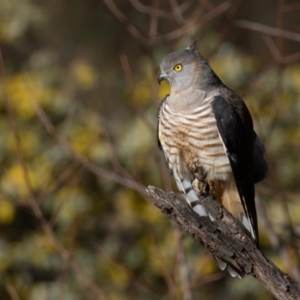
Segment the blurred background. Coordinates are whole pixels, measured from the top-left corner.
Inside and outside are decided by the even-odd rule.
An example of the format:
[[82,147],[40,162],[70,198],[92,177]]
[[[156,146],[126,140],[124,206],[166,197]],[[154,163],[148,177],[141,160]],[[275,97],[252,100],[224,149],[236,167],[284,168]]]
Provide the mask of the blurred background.
[[145,189],[148,185],[154,185],[167,191],[176,190],[157,145],[156,136],[157,111],[161,100],[169,90],[167,85],[158,86],[159,62],[169,52],[183,49],[198,38],[198,50],[206,57],[223,82],[243,97],[252,114],[257,132],[266,146],[270,172],[267,180],[256,186],[261,248],[266,256],[299,284],[300,212],[300,126],[300,2],[291,0],[234,0],[230,1],[216,0],[102,0],[70,1],[0,0],[1,83],[0,92],[0,299],[24,300],[59,299],[77,300],[94,299],[124,300],[129,299],[213,299],[275,299],[258,281],[248,275],[244,280],[234,279],[218,269],[210,253],[184,233],[155,207],[146,196]]

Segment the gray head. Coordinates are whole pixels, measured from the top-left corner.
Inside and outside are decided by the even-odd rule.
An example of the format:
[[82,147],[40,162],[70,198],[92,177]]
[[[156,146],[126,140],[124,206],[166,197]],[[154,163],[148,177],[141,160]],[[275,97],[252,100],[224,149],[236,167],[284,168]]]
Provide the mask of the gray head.
[[196,87],[194,88],[204,89],[209,86],[220,83],[220,80],[215,74],[209,65],[207,61],[196,49],[197,40],[190,46],[182,51],[174,52],[167,55],[162,61],[160,66],[161,70],[161,73],[158,79],[159,83],[164,80],[167,80],[170,85],[171,91],[179,91],[184,90],[191,86]]

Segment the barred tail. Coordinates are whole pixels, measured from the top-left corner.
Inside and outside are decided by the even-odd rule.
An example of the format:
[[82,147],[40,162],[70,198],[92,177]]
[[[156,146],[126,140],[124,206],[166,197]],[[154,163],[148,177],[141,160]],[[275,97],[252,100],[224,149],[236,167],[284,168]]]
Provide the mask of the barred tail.
[[[196,213],[201,216],[209,216],[212,221],[214,221],[213,217],[208,213],[207,212],[205,208],[200,202],[200,200],[195,191],[190,180],[188,179],[181,179],[176,172],[172,172],[175,179],[178,188],[185,196],[187,201],[191,206]],[[232,277],[234,277],[238,276],[239,278],[243,278],[245,275],[245,273],[240,272],[236,270],[225,262],[219,258],[215,256],[216,261],[220,269],[223,270],[227,269],[227,270]]]
[[187,201],[196,213],[201,216],[208,216],[208,214],[205,208],[200,202],[200,200],[195,191],[190,180],[188,179],[181,179],[175,171],[173,175],[176,181],[178,188],[185,196]]
[[223,270],[227,269],[227,270],[232,277],[234,277],[238,276],[239,278],[243,278],[245,275],[245,273],[237,270],[231,266],[229,265],[221,259],[216,256],[214,256],[215,259],[219,268],[223,271]]

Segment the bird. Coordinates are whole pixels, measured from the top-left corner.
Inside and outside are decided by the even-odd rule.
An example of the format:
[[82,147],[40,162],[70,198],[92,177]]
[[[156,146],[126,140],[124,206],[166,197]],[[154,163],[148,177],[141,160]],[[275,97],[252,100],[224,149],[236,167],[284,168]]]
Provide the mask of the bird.
[[[259,243],[254,184],[259,182],[266,178],[268,173],[268,166],[265,156],[265,147],[253,128],[253,123],[251,115],[245,103],[234,91],[227,87],[215,73],[207,61],[197,50],[197,40],[184,50],[170,53],[162,59],[160,66],[161,73],[158,78],[159,85],[165,79],[170,86],[170,94],[166,95],[159,106],[157,132],[158,146],[162,151],[168,168],[176,183],[179,190],[196,213],[203,217],[209,217],[213,220],[199,200],[196,186],[200,187],[200,192],[209,193],[225,207],[243,226],[258,246]],[[215,257],[219,268],[223,270],[227,269],[231,276],[241,278],[246,274],[225,263],[219,257]]]

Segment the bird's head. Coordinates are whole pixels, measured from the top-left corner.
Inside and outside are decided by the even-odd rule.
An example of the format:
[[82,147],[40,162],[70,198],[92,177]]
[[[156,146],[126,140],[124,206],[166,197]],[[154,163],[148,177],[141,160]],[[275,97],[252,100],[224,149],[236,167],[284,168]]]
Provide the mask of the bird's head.
[[201,88],[201,86],[206,84],[212,76],[215,76],[214,72],[211,69],[207,61],[196,49],[197,40],[192,45],[185,49],[186,50],[171,53],[164,57],[160,65],[161,73],[158,78],[158,82],[165,80],[169,83],[172,91],[181,91],[186,89],[191,86],[197,87]]

